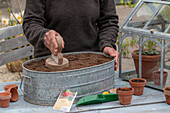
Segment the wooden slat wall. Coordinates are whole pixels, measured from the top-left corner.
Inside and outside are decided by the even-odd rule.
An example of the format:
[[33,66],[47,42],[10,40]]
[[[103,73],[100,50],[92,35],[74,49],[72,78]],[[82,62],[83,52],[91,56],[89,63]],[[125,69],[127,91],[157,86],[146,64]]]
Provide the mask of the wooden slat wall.
[[[0,44],[0,66],[11,62],[17,60],[27,57],[32,56],[34,52],[34,50],[33,46],[29,46],[23,47],[21,47],[29,44],[29,43],[26,38],[25,36],[22,36],[14,38],[7,40],[1,41]],[[5,39],[9,37],[16,36],[22,34],[23,34],[22,26],[21,24],[19,25],[13,26],[2,28],[0,30],[0,40],[3,39]],[[12,51],[8,52],[6,51],[10,50]],[[13,49],[14,49],[16,50],[11,50]],[[22,48],[17,48],[20,47]]]
[[25,36],[22,36],[18,37],[7,40],[0,42],[0,53],[3,52],[13,49],[15,49],[15,48],[23,46],[29,44],[29,43],[26,38]]
[[3,39],[13,36],[20,35],[18,34],[23,34],[22,25],[21,24],[19,25],[13,26],[2,28],[0,30],[0,40]]
[[34,52],[33,46],[28,46],[26,47],[14,50],[10,52],[5,53],[0,55],[0,66],[11,62],[16,60],[20,60],[19,59],[27,57],[33,55],[33,50]]

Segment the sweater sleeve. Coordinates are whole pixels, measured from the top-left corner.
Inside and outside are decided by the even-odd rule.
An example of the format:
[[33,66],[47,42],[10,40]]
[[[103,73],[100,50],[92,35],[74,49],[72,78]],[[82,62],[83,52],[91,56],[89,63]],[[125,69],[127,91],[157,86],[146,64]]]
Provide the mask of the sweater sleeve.
[[23,25],[22,25],[24,33],[30,43],[35,47],[40,47],[44,46],[43,42],[43,38],[45,34],[45,33],[49,31],[50,30],[44,27],[46,27],[45,10],[45,0],[27,0],[26,5],[26,7],[23,19]]
[[99,39],[99,47],[100,51],[103,51],[104,47],[111,47],[116,49],[116,45],[115,44],[117,39],[119,27],[118,24],[118,15],[116,13],[115,4],[114,0],[100,0],[100,17],[98,25],[99,29],[98,35]]

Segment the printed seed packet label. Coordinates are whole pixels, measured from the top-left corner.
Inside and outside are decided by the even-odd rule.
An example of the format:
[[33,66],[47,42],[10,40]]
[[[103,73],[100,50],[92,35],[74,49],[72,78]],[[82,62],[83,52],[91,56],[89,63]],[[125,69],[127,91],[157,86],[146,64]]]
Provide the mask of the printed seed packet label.
[[62,92],[64,91],[61,92],[54,106],[53,105],[53,109],[65,112],[69,112],[74,101],[77,94],[77,92],[72,92],[69,90],[65,90],[67,91]]

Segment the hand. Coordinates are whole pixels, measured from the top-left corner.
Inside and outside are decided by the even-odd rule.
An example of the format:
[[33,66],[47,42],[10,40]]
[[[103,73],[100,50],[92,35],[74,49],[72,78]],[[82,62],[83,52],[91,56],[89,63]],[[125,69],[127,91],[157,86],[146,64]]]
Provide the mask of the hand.
[[105,47],[103,50],[104,53],[110,55],[112,57],[116,57],[115,64],[115,71],[116,71],[118,67],[119,57],[119,52],[117,51],[113,48],[109,47]]
[[59,36],[62,40],[62,48],[64,48],[64,43],[63,39],[60,35],[60,34],[53,30],[51,30],[45,34],[44,40],[45,42],[44,43],[46,47],[50,50],[52,54],[57,55],[58,47],[57,41],[56,40],[56,36]]

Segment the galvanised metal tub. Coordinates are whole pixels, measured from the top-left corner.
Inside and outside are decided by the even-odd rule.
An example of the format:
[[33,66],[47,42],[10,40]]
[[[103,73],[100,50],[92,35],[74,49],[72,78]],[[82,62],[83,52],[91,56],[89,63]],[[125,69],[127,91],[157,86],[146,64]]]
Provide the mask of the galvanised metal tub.
[[[109,89],[114,88],[114,80],[115,70],[114,72],[115,59],[109,62],[107,62],[103,64],[93,66],[85,68],[78,69],[65,71],[49,72],[43,72],[30,70],[24,67],[24,65],[31,62],[36,61],[49,57],[50,56],[45,56],[47,57],[44,57],[33,59],[29,61],[24,62],[22,66],[23,66],[23,76],[21,85],[21,87],[23,83],[24,88],[23,93],[24,91],[24,100],[30,103],[41,105],[54,105],[57,99],[59,93],[63,90],[70,89],[71,91],[75,91],[79,93],[78,94],[76,98],[79,98],[88,95],[100,93]],[[91,53],[104,55],[103,53],[97,52],[72,52],[70,53],[66,53],[62,55],[74,54]]]

